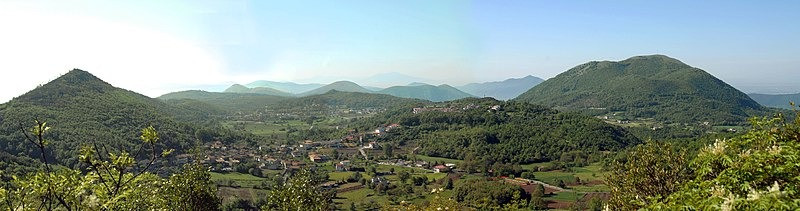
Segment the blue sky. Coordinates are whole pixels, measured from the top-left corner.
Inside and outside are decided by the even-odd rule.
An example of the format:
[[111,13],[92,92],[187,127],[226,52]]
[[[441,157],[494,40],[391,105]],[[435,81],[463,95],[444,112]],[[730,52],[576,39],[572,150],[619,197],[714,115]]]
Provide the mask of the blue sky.
[[[275,80],[309,82],[330,82],[334,80],[355,80],[379,73],[396,72],[456,85],[531,75],[548,78],[584,62],[596,60],[621,60],[635,55],[664,54],[705,70],[746,92],[800,92],[800,39],[800,1],[438,1],[6,1],[0,2],[0,57],[5,66],[0,84],[0,101],[5,101],[52,79],[72,68],[85,69],[115,85],[152,96],[172,91],[262,80]],[[28,77],[35,73],[42,77]]]

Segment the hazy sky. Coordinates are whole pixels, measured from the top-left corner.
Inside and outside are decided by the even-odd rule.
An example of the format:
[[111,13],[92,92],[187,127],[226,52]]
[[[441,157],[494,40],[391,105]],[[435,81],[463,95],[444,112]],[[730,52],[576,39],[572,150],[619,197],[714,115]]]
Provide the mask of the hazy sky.
[[4,102],[75,68],[84,69],[115,85],[154,97],[171,91],[258,80],[280,80],[328,82],[337,79],[357,79],[380,73],[396,72],[457,85],[469,82],[498,80],[529,75],[548,78],[584,62],[595,60],[621,60],[635,55],[664,54],[705,70],[747,92],[800,92],[800,1],[566,1],[410,1],[329,1],[9,1],[0,1],[0,102]]

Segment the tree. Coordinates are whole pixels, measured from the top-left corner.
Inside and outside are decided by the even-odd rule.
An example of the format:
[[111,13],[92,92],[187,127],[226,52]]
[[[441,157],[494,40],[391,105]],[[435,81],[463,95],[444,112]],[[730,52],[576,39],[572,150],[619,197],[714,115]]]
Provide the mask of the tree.
[[787,122],[783,116],[779,115],[773,118],[757,118],[751,119],[752,129],[743,135],[729,139],[718,140],[713,144],[701,150],[691,164],[695,172],[694,178],[672,194],[665,200],[650,206],[649,209],[668,209],[699,210],[717,209],[728,210],[796,210],[800,209],[800,161],[800,113],[796,113],[793,122]]
[[651,141],[643,145],[637,146],[633,148],[626,154],[627,162],[616,161],[612,166],[611,174],[604,179],[611,190],[608,204],[613,208],[627,210],[635,210],[663,200],[670,194],[677,190],[683,182],[687,181],[690,177],[690,170],[687,165],[686,156],[686,151],[682,149],[673,149],[671,144]]
[[398,174],[398,180],[399,178],[401,182],[405,183],[410,179],[411,175],[409,172],[405,171],[400,171]]
[[394,157],[393,152],[393,145],[389,144],[385,144],[387,145],[383,148],[384,150],[384,154],[387,158],[391,158]]
[[[79,159],[89,167],[83,171],[63,168],[54,168],[49,165],[46,156],[41,157],[45,167],[36,173],[22,177],[15,176],[11,184],[0,189],[0,209],[12,210],[16,209],[77,210],[195,210],[199,208],[214,210],[219,210],[219,203],[207,170],[187,165],[182,173],[173,175],[168,179],[163,179],[147,171],[157,159],[169,155],[171,150],[158,151],[155,146],[160,137],[152,126],[142,130],[140,138],[142,142],[136,155],[132,156],[125,151],[97,153],[98,145],[81,147]],[[30,132],[23,131],[29,142],[44,152],[48,143],[45,132],[49,130],[45,122],[36,121]],[[150,159],[136,163],[135,158],[149,153]]]
[[452,189],[453,189],[453,182],[452,178],[450,178],[448,177],[445,182],[444,187],[444,188],[449,190]]
[[307,169],[301,169],[289,178],[289,180],[282,185],[277,187],[269,192],[266,204],[260,208],[264,210],[334,210],[334,205],[332,199],[331,193],[325,191],[318,187],[317,186],[317,182],[313,179],[311,171]]
[[166,190],[170,192],[170,201],[172,209],[177,210],[214,210],[220,207],[221,201],[217,196],[217,191],[211,179],[208,169],[198,164],[187,164],[183,166],[183,170],[181,174],[172,175],[169,180],[169,184]]
[[559,179],[557,183],[557,186],[561,188],[566,188],[566,185],[563,180]]

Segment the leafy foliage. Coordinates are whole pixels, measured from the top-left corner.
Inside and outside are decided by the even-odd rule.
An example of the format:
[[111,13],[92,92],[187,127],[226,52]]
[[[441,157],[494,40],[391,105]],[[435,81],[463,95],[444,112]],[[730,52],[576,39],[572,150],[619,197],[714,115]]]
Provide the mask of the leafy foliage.
[[457,182],[454,191],[454,196],[455,200],[468,206],[479,209],[499,209],[507,205],[516,204],[527,204],[530,197],[521,187],[497,181],[492,181],[484,179],[465,179]]
[[[13,176],[13,181],[0,189],[0,209],[15,210],[30,210],[34,209],[59,210],[193,210],[201,209],[212,210],[219,209],[219,201],[209,179],[209,173],[201,167],[188,165],[181,174],[172,175],[168,181],[148,172],[148,167],[154,163],[156,158],[169,155],[170,150],[158,152],[154,148],[159,139],[158,133],[151,127],[142,129],[141,144],[152,147],[154,160],[146,161],[147,167],[140,168],[136,171],[131,171],[137,163],[134,158],[124,151],[119,153],[109,153],[107,158],[99,154],[91,147],[84,147],[81,151],[80,159],[90,167],[85,171],[62,168],[54,169],[49,166],[46,157],[41,158],[46,167],[24,177]],[[31,132],[33,138],[29,141],[43,151],[47,143],[44,138],[48,128],[45,123],[38,122]]]
[[657,202],[663,201],[668,195],[679,189],[682,183],[689,180],[691,176],[690,170],[687,164],[686,151],[681,149],[676,149],[669,143],[649,142],[645,144],[637,146],[628,151],[626,160],[622,162],[618,161],[612,165],[612,172],[606,179],[606,183],[609,187],[611,196],[608,203],[612,207],[623,210],[635,210]]
[[320,182],[312,176],[312,172],[306,169],[304,169],[297,172],[282,185],[275,188],[268,193],[267,204],[262,207],[263,210],[331,210],[335,208],[332,200],[332,194],[323,190],[316,185]]
[[712,209],[735,210],[797,210],[800,206],[800,112],[793,121],[788,122],[780,115],[773,118],[758,118],[751,120],[753,129],[746,134],[731,139],[719,140],[702,150],[692,162],[691,167],[695,170],[694,178],[668,197],[666,201],[649,206],[653,209],[684,209],[701,210]]

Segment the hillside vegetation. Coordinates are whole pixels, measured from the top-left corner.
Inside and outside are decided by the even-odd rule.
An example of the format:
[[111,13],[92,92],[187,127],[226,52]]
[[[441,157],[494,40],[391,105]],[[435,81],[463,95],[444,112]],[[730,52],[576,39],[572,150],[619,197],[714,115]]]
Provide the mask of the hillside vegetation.
[[283,96],[290,96],[293,94],[288,93],[275,89],[267,87],[259,87],[249,88],[239,84],[235,84],[225,90],[224,92],[229,93],[247,93],[262,94],[266,95]]
[[390,139],[408,141],[419,145],[419,153],[430,156],[458,159],[477,159],[505,163],[527,163],[557,160],[562,154],[574,151],[595,152],[617,150],[642,142],[622,128],[605,123],[595,118],[571,112],[562,112],[544,107],[520,102],[505,102],[487,98],[480,99],[469,98],[459,100],[418,107],[415,114],[412,107],[405,107],[389,111],[363,122],[373,125],[377,123],[396,123],[407,127]]
[[622,111],[625,115],[640,118],[653,118],[659,121],[691,123],[700,122],[710,122],[714,124],[743,124],[749,116],[765,114],[766,109],[738,90],[700,69],[692,67],[670,57],[659,55],[639,56],[616,62],[609,61],[591,62],[577,66],[538,85],[516,98],[516,100],[568,109],[590,110],[594,113],[607,113]]
[[78,163],[76,155],[81,145],[97,143],[113,149],[130,149],[137,143],[140,129],[151,125],[158,129],[161,135],[161,147],[172,148],[179,150],[188,149],[195,145],[194,129],[188,125],[178,122],[172,114],[178,110],[160,101],[126,90],[114,87],[87,72],[75,69],[58,78],[4,104],[0,105],[0,147],[3,151],[15,156],[38,158],[42,155],[30,147],[23,134],[23,125],[31,125],[35,119],[46,122],[53,128],[50,132],[48,157],[63,165],[72,166]]

